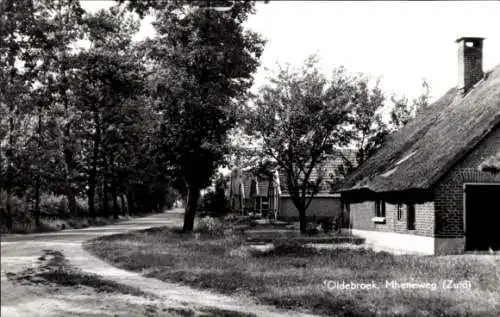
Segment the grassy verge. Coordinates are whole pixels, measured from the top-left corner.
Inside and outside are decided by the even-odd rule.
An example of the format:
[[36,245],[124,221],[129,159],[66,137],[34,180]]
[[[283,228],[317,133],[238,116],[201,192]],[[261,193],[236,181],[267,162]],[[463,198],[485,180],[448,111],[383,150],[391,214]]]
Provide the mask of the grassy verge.
[[55,232],[68,229],[80,229],[90,227],[96,227],[110,225],[136,217],[144,217],[150,214],[141,214],[143,215],[131,216],[122,216],[120,215],[118,219],[101,217],[92,218],[84,217],[64,219],[52,218],[41,218],[40,223],[40,228],[36,228],[35,222],[32,218],[30,221],[18,222],[14,222],[12,230],[8,230],[4,225],[0,229],[0,234],[19,234],[40,233]]
[[[121,268],[144,273],[148,276],[167,281],[179,282],[203,289],[210,289],[227,294],[242,294],[253,297],[261,302],[289,309],[305,309],[314,313],[333,316],[497,316],[500,309],[500,282],[498,273],[500,262],[497,258],[480,258],[476,256],[444,257],[395,256],[384,252],[378,253],[364,249],[354,250],[347,249],[319,250],[298,244],[282,244],[271,250],[259,251],[248,249],[240,237],[235,236],[214,238],[180,233],[177,229],[157,228],[128,234],[103,237],[91,241],[84,246],[87,250]],[[378,287],[374,289],[340,289],[334,287],[334,282],[345,283],[370,283]],[[458,288],[444,288],[445,280],[471,283]],[[413,283],[427,288],[403,288],[402,283]],[[393,281],[401,287],[386,286]]]
[[71,266],[62,253],[58,251],[48,250],[44,250],[44,254],[38,259],[38,265],[34,268],[30,268],[18,273],[5,273],[10,280],[17,282],[31,284],[37,284],[52,285],[70,287],[79,287],[83,286],[92,288],[97,292],[128,294],[136,296],[146,296],[149,295],[136,288],[131,287],[108,280],[102,278],[97,275],[85,273],[78,270]]

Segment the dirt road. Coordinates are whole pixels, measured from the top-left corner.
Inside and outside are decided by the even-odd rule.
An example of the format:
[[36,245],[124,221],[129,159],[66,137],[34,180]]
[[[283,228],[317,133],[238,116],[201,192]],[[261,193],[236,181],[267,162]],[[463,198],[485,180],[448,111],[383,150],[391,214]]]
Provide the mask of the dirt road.
[[[175,209],[164,213],[135,219],[104,227],[70,230],[54,233],[22,235],[10,235],[1,238],[1,317],[58,316],[149,316],[231,316],[238,317],[263,316],[267,317],[304,316],[312,316],[299,312],[285,312],[269,306],[255,304],[250,299],[226,296],[198,290],[177,284],[168,283],[116,268],[86,252],[82,247],[83,242],[99,236],[122,233],[154,227],[180,225],[182,221],[183,209]],[[82,272],[92,274],[128,287],[137,288],[149,295],[145,296],[98,291],[88,287],[70,287],[18,282],[8,277],[37,267],[44,250],[60,251],[71,265]]]

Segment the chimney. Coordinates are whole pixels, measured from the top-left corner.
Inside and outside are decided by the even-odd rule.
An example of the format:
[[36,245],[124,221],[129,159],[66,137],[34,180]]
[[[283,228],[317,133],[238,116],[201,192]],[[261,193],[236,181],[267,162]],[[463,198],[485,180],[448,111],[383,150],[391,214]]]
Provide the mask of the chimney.
[[458,45],[458,90],[465,94],[469,91],[472,86],[483,78],[482,60],[483,42],[484,38],[476,37],[462,37],[455,41]]

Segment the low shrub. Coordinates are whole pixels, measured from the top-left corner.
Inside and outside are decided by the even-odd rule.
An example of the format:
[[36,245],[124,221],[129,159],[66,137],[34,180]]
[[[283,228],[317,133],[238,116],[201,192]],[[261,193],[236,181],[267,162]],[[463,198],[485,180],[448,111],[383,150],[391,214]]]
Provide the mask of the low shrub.
[[[30,212],[30,206],[25,199],[12,194],[11,199],[12,230],[9,231],[12,233],[24,233],[33,232],[35,225],[33,218]],[[6,224],[8,219],[6,202],[7,198],[6,192],[2,191],[0,194],[2,196],[0,200],[0,229],[3,234],[7,232]]]
[[320,233],[320,226],[316,223],[318,222],[314,221],[312,222],[308,222],[306,226],[306,234],[311,235],[316,235]]
[[41,227],[40,230],[44,232],[51,232],[63,230],[71,228],[71,226],[68,221],[60,219],[54,218],[42,218],[40,219],[40,223]]
[[165,206],[167,209],[171,209],[174,207],[174,203],[177,201],[180,195],[178,191],[171,187],[169,187],[166,189],[165,198]]
[[333,231],[335,227],[334,218],[330,218],[324,218],[319,221],[320,226],[324,233],[329,233]]
[[201,199],[199,207],[200,212],[213,217],[221,217],[225,216],[229,213],[230,209],[228,208],[229,204],[225,196],[214,192],[207,192]]
[[77,205],[78,214],[81,215],[87,215],[88,213],[88,200],[85,198],[77,197],[76,201]]
[[40,213],[42,217],[50,217],[69,216],[69,209],[66,197],[62,195],[58,195],[43,193],[40,198]]
[[220,237],[224,235],[224,227],[222,222],[218,219],[213,217],[207,216],[206,216],[200,219],[199,220],[195,229],[194,232],[197,233],[213,237]]
[[72,218],[67,220],[68,225],[70,228],[77,229],[85,228],[89,226],[89,222],[87,219],[83,218]]

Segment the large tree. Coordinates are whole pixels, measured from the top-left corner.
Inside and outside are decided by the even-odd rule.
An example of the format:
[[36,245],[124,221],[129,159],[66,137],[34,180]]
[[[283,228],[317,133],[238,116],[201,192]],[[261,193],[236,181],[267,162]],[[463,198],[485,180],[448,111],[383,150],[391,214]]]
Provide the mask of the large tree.
[[348,128],[350,135],[350,147],[354,152],[354,161],[351,155],[345,155],[348,153],[342,150],[336,151],[342,158],[344,164],[340,166],[338,173],[345,176],[350,173],[355,167],[360,165],[384,143],[386,136],[389,132],[387,125],[383,122],[381,112],[385,104],[385,98],[377,83],[374,87],[370,87],[368,78],[363,76],[355,77],[355,83],[352,98],[352,111],[350,111],[348,118]]
[[30,47],[29,40],[34,31],[33,14],[33,6],[31,1],[20,1],[9,0],[0,2],[0,135],[0,187],[6,191],[6,225],[8,229],[12,229],[12,211],[11,200],[16,184],[16,179],[20,169],[19,163],[23,134],[23,121],[31,103],[30,92],[33,80],[31,72],[27,71],[25,67],[26,58],[30,57]]
[[78,165],[78,148],[77,136],[72,127],[79,119],[74,107],[75,101],[71,87],[74,71],[74,51],[71,46],[82,37],[82,17],[84,13],[78,0],[38,0],[29,2],[33,13],[31,21],[30,38],[30,57],[26,62],[27,67],[31,69],[31,73],[35,75],[37,87],[36,92],[39,96],[44,96],[39,101],[37,106],[39,118],[42,118],[44,113],[49,112],[53,123],[58,125],[61,135],[56,138],[59,148],[61,167],[63,176],[62,183],[62,188],[67,198],[70,211],[74,216],[77,212],[76,197],[77,193]]
[[118,217],[119,174],[121,170],[126,168],[123,164],[126,159],[130,163],[134,161],[132,157],[139,154],[131,150],[129,145],[140,141],[131,139],[141,135],[135,130],[137,124],[148,124],[139,119],[141,110],[145,111],[145,105],[137,102],[143,94],[146,79],[145,70],[139,59],[133,53],[131,42],[132,36],[138,31],[139,23],[120,7],[115,6],[108,10],[101,10],[93,14],[86,15],[84,19],[85,34],[90,44],[90,49],[81,51],[76,57],[74,63],[78,68],[75,75],[74,90],[77,97],[77,108],[82,114],[85,124],[79,128],[86,133],[81,136],[86,142],[84,158],[86,162],[85,168],[89,214],[94,217],[96,213],[96,206],[95,201],[98,183],[102,184],[103,194],[102,214],[108,216],[108,193],[112,196],[114,218]]
[[[273,161],[279,168],[286,178],[286,186],[293,202],[299,213],[300,229],[303,234],[306,230],[306,211],[312,200],[319,190],[324,176],[322,165],[327,156],[328,151],[334,146],[345,146],[348,142],[349,133],[344,128],[348,119],[348,115],[353,103],[353,94],[355,90],[354,82],[341,68],[334,71],[331,79],[327,79],[318,69],[316,58],[312,55],[298,71],[290,67],[280,67],[276,75],[269,79],[269,83],[262,87],[254,104],[248,107],[247,132],[260,141],[260,147],[257,152],[263,159]],[[314,171],[316,176],[312,177]]]
[[406,96],[397,97],[392,95],[391,100],[393,105],[390,114],[390,125],[393,130],[398,130],[403,127],[413,118],[421,111],[426,108],[429,104],[430,94],[430,90],[429,85],[424,79],[422,82],[422,88],[423,90],[419,96],[413,99],[411,103]]
[[370,89],[367,78],[359,77],[357,81],[356,89],[354,97],[354,106],[352,111],[349,116],[351,136],[351,142],[350,147],[354,150],[355,158],[354,160],[343,151],[336,152],[343,158],[343,165],[339,167],[338,172],[344,176],[349,174],[358,166],[362,163],[384,144],[387,135],[392,132],[400,129],[404,126],[421,111],[429,105],[430,92],[428,82],[422,81],[422,93],[410,102],[404,95],[400,97],[391,96],[391,104],[389,124],[386,124],[382,118],[382,112],[387,105],[385,97],[378,84]]
[[243,23],[254,10],[254,2],[235,2],[231,10],[222,12],[199,7],[197,2],[182,1],[164,2],[156,7],[157,11],[155,26],[158,36],[148,43],[149,57],[154,61],[156,72],[156,96],[160,102],[163,117],[162,134],[164,159],[171,163],[174,168],[172,172],[183,181],[187,190],[187,207],[185,213],[183,230],[192,232],[200,190],[209,185],[212,177],[228,151],[227,140],[228,131],[235,126],[237,109],[248,99],[250,88],[253,82],[253,74],[259,65],[259,58],[263,50],[264,42],[257,33],[243,29]]

